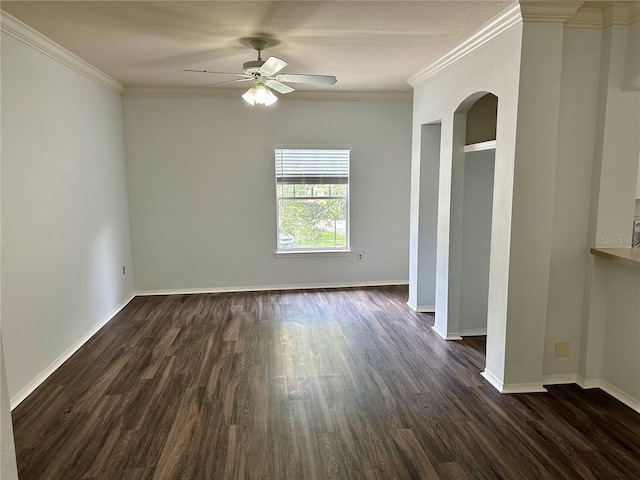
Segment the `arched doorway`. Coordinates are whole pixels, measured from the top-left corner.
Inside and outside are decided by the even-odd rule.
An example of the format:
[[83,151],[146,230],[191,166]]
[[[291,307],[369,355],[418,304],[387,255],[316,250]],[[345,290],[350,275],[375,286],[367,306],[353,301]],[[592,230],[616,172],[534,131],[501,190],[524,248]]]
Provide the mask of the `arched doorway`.
[[466,336],[487,335],[487,323],[492,219],[498,97],[488,92],[478,92],[468,97],[455,111],[453,123],[451,177],[451,194],[449,222],[449,256],[446,330],[443,336],[448,339],[459,339]]

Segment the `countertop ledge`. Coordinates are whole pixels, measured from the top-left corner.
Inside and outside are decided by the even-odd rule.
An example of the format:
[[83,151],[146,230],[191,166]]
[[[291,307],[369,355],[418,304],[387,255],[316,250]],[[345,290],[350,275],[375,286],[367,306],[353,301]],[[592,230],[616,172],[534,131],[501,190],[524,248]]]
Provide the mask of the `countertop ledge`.
[[591,248],[590,252],[594,255],[602,257],[614,262],[631,266],[640,267],[640,247],[633,248],[629,247],[624,248]]

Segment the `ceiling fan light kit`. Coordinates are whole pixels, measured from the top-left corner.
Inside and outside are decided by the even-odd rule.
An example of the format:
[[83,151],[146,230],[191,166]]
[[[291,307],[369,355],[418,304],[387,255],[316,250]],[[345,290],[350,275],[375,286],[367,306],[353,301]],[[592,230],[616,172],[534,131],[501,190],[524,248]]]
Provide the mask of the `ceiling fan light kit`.
[[270,89],[263,84],[259,84],[252,87],[243,94],[242,97],[246,102],[252,105],[262,105],[269,106],[276,102],[278,98],[273,93]]
[[215,83],[206,86],[211,86],[246,81],[253,81],[253,86],[242,95],[243,99],[252,105],[262,105],[269,106],[276,102],[278,98],[272,90],[282,94],[293,92],[294,88],[282,82],[304,83],[330,86],[337,82],[336,76],[318,75],[288,74],[277,74],[289,64],[285,60],[271,56],[265,62],[261,57],[261,53],[266,45],[266,41],[259,39],[255,39],[250,42],[252,46],[258,53],[258,60],[245,62],[243,66],[243,73],[220,72],[205,70],[183,70],[192,72],[234,75],[241,78]]

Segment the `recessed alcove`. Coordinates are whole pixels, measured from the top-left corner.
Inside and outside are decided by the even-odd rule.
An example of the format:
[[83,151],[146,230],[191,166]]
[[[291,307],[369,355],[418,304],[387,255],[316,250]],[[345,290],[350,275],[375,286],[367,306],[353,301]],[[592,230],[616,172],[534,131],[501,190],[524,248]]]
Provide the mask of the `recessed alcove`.
[[489,276],[496,139],[496,130],[498,98],[494,94],[487,93],[477,99],[477,95],[463,102],[456,113],[454,141],[454,151],[464,139],[463,153],[457,156],[453,171],[452,204],[458,206],[452,210],[452,250],[450,260],[451,269],[450,290],[454,304],[450,305],[450,315],[448,333],[453,334],[456,330],[460,336],[486,335],[487,331],[487,323]]

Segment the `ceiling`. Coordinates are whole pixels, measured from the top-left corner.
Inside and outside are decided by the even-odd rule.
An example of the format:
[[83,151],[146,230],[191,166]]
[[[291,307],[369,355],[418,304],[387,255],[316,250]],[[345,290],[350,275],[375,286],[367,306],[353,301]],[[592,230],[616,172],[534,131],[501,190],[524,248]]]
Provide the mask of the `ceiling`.
[[233,78],[229,76],[182,72],[183,69],[204,69],[239,73],[243,62],[256,59],[256,52],[250,48],[249,39],[259,37],[269,41],[263,57],[278,56],[290,63],[282,73],[297,73],[335,75],[339,81],[333,87],[292,84],[297,90],[359,92],[409,92],[407,78],[455,46],[512,3],[508,1],[210,1],[203,2],[189,1],[162,2],[158,1],[3,1],[2,9],[40,32],[128,87],[196,87]]

